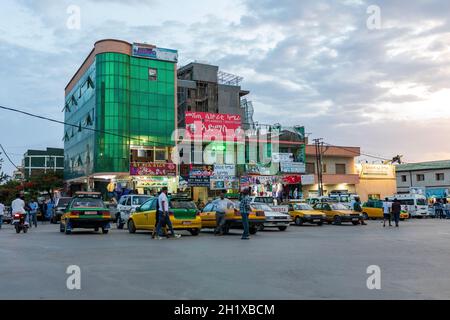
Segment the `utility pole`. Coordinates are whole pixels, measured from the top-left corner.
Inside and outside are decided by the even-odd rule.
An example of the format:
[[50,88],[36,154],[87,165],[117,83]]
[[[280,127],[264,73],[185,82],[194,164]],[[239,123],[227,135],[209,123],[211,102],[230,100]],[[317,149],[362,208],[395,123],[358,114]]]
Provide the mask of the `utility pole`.
[[318,188],[319,196],[323,196],[323,175],[322,156],[323,140],[324,139],[320,138],[318,139],[314,139],[315,148],[316,162],[317,173],[318,181]]

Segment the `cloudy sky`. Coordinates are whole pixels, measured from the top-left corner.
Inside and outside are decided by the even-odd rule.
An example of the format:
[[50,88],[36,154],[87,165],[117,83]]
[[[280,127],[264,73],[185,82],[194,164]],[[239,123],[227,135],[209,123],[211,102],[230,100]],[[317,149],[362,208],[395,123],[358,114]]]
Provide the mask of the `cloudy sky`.
[[[262,123],[302,124],[315,137],[323,137],[327,143],[361,147],[363,152],[384,157],[403,154],[407,162],[450,158],[447,142],[450,135],[450,26],[449,22],[450,0],[344,0],[338,1],[302,0],[200,0],[180,1],[168,0],[92,1],[62,0],[2,0],[0,14],[0,105],[18,108],[61,120],[65,85],[93,47],[94,42],[105,37],[150,43],[179,50],[181,65],[196,59],[219,65],[221,70],[244,76],[243,87],[251,91],[249,99],[253,101],[256,110],[255,119]],[[43,148],[47,146],[62,146],[63,128],[58,125],[0,110],[0,141],[17,165],[27,148]],[[81,16],[80,30],[68,29],[67,24],[70,5],[78,6]],[[368,28],[367,21],[373,21],[368,9],[373,4],[380,8],[381,24],[379,29]],[[13,167],[5,162],[4,170],[10,174]]]

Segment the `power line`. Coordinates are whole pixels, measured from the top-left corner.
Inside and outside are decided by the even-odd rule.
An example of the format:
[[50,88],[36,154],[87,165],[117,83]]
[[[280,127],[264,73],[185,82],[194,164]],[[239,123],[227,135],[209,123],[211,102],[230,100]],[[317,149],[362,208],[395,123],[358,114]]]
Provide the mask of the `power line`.
[[3,146],[1,143],[0,146],[3,151],[3,152],[11,164],[18,170],[20,169],[13,163],[8,154],[3,147]]
[[[137,138],[131,138],[133,137],[118,134],[84,126],[82,126],[79,124],[73,124],[58,120],[42,116],[17,109],[8,107],[0,106],[1,109],[23,114],[28,116],[33,117],[52,122],[69,126],[79,128],[86,130],[100,133],[114,136],[122,138],[129,140],[141,140],[143,141],[145,139]],[[159,143],[154,141],[146,140],[145,141],[155,144],[153,145],[158,145],[165,146],[165,144]]]
[[339,147],[339,148],[347,151],[352,153],[356,155],[361,155],[376,159],[382,160],[384,161],[389,160],[393,160],[391,159],[385,158],[368,154],[360,152],[354,151],[356,150],[349,149],[345,147],[333,145],[328,143],[323,143],[326,145],[332,147]]

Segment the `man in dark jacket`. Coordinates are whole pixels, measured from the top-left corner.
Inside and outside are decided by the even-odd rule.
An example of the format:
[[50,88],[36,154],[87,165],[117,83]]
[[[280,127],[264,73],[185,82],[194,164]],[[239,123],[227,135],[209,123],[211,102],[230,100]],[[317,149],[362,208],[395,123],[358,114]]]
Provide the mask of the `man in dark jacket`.
[[394,202],[393,202],[391,211],[393,215],[396,226],[397,227],[399,227],[399,223],[401,210],[401,205],[399,200],[398,199],[394,199]]

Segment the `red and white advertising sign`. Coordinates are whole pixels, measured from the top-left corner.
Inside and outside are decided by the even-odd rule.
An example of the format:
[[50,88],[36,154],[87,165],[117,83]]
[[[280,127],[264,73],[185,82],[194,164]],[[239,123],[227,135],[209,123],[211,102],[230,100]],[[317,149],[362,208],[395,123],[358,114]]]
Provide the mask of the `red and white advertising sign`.
[[242,116],[235,114],[224,114],[201,112],[186,112],[185,114],[186,130],[194,137],[200,137],[204,139],[219,141],[237,141],[242,140],[241,137],[243,135],[242,124]]

